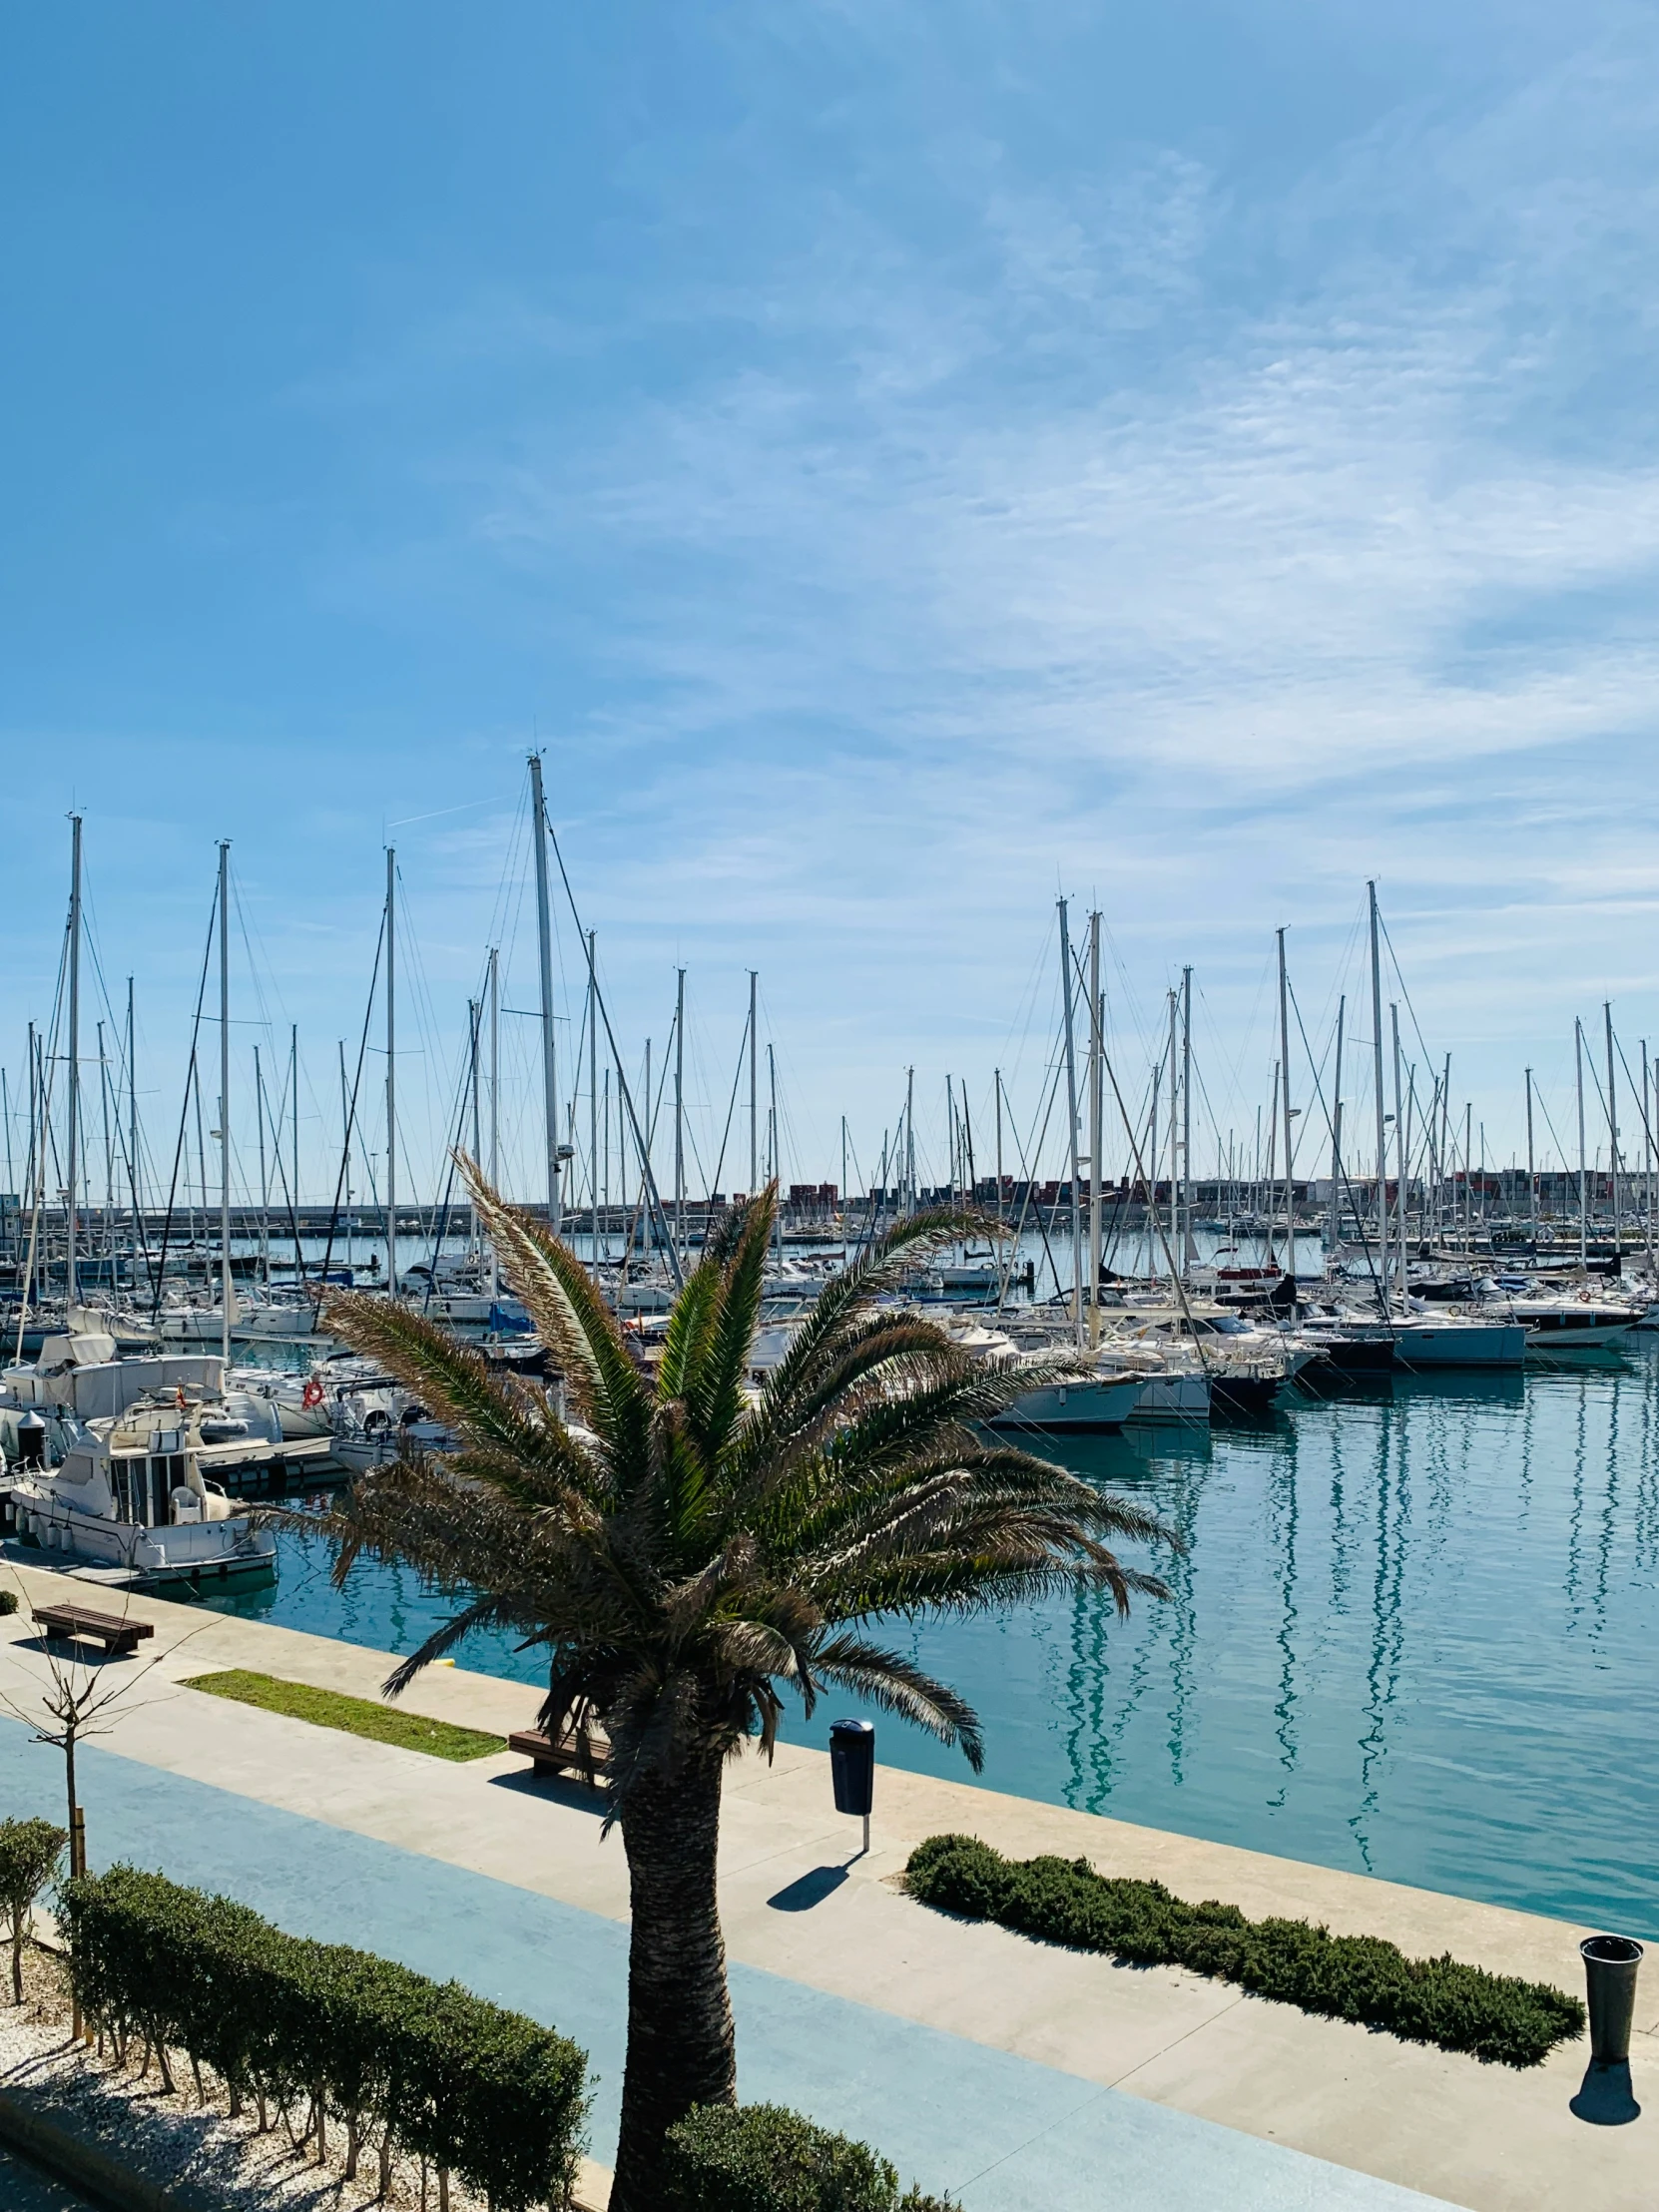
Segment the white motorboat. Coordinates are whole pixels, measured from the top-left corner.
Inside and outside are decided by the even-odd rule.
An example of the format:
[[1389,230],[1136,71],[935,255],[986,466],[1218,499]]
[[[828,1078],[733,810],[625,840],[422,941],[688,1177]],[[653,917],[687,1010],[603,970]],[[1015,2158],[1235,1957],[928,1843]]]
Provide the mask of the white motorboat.
[[1101,1372],[1138,1380],[1141,1387],[1130,1416],[1132,1426],[1176,1425],[1181,1427],[1208,1426],[1212,1415],[1212,1390],[1210,1377],[1191,1350],[1126,1343],[1107,1338],[1096,1355]]
[[270,1462],[281,1438],[255,1432],[257,1416],[220,1388],[220,1361],[191,1355],[117,1361],[109,1336],[84,1333],[48,1340],[36,1367],[7,1371],[0,1408],[0,1444],[6,1453],[5,1516],[17,1533],[97,1579],[200,1586],[272,1574],[276,1558],[274,1537],[237,1508],[211,1469]]
[[413,1401],[404,1402],[395,1413],[383,1403],[366,1402],[379,1394],[374,1392],[355,1393],[356,1403],[337,1404],[329,1450],[335,1464],[354,1474],[363,1474],[413,1451],[440,1453],[455,1448],[450,1430]]
[[146,1407],[116,1421],[87,1423],[62,1460],[52,1467],[19,1466],[11,1473],[5,1495],[6,1516],[16,1530],[72,1569],[93,1569],[95,1579],[201,1586],[270,1576],[276,1571],[275,1537],[237,1507],[220,1486],[205,1477],[193,1427],[148,1427],[144,1420],[167,1418],[164,1407]]
[[1269,1411],[1300,1372],[1322,1356],[1316,1347],[1295,1340],[1282,1331],[1259,1328],[1228,1308],[1190,1303],[1183,1307],[1125,1308],[1114,1333],[1118,1343],[1190,1349],[1208,1382],[1211,1407],[1252,1415]]
[[1580,1351],[1605,1349],[1621,1342],[1639,1324],[1642,1308],[1594,1301],[1587,1295],[1556,1300],[1536,1297],[1512,1297],[1502,1308],[1505,1317],[1525,1328],[1527,1355],[1552,1356]]

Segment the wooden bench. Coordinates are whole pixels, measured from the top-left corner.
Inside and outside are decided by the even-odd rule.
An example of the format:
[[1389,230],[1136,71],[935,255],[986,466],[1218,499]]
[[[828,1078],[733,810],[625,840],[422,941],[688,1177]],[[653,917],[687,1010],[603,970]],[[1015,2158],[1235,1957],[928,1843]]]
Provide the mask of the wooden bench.
[[510,1734],[508,1741],[509,1750],[532,1761],[533,1773],[537,1776],[551,1776],[567,1771],[585,1774],[590,1766],[594,1777],[605,1771],[609,1761],[609,1746],[602,1740],[592,1740],[590,1755],[586,1763],[573,1737],[566,1735],[554,1742],[543,1730],[525,1730]]
[[106,1653],[134,1651],[139,1641],[154,1636],[154,1624],[107,1614],[71,1604],[32,1606],[32,1618],[51,1634],[67,1638],[102,1642]]

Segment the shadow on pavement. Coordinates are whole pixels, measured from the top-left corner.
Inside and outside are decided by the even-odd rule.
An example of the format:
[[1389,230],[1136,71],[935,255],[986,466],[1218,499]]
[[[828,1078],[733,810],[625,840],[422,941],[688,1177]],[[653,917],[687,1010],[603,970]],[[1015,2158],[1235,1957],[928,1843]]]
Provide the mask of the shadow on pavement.
[[816,1868],[766,1900],[770,1907],[779,1911],[797,1913],[811,1910],[835,1892],[847,1880],[847,1868],[843,1866]]
[[1641,2108],[1634,2097],[1628,2061],[1600,2064],[1592,2061],[1587,2069],[1579,2093],[1570,2101],[1569,2108],[1579,2119],[1595,2125],[1610,2126],[1626,2124],[1639,2116]]

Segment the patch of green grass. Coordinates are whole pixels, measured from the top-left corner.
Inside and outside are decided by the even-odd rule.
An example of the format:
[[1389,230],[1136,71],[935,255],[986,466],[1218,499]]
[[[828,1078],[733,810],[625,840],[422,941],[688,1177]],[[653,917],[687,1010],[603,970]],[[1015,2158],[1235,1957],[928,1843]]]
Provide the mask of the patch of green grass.
[[908,1890],[925,1904],[972,1919],[989,1920],[1032,1937],[1143,1963],[1176,1963],[1314,2013],[1360,2022],[1416,2041],[1519,2067],[1535,2065],[1558,2043],[1584,2031],[1584,2005],[1561,1990],[1442,1957],[1412,1960],[1386,1939],[1331,1935],[1326,1928],[1275,1917],[1252,1923],[1238,1908],[1212,1901],[1191,1906],[1156,1882],[1102,1876],[1084,1860],[1009,1860],[976,1838],[940,1834],[917,1846],[907,1865]]
[[503,1737],[406,1712],[380,1703],[248,1670],[230,1670],[188,1679],[183,1686],[332,1729],[459,1763],[500,1753],[507,1748]]

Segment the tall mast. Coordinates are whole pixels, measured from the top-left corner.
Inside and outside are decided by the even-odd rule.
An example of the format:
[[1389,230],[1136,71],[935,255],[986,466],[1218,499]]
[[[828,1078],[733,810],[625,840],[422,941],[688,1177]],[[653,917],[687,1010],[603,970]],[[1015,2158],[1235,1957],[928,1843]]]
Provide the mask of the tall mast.
[[1337,1022],[1332,1123],[1332,1157],[1331,1176],[1332,1192],[1330,1237],[1333,1250],[1341,1243],[1342,1116],[1343,1110],[1342,1092],[1344,1037],[1346,1014],[1346,994],[1340,997]]
[[114,1287],[113,1164],[109,1107],[109,1089],[108,1066],[104,1037],[104,1022],[100,1019],[96,1025],[100,1082],[101,1133],[105,1164],[104,1239],[109,1267],[108,1282],[113,1293]]
[[1170,1207],[1168,1247],[1175,1276],[1181,1273],[1181,1259],[1177,1250],[1178,1174],[1178,1156],[1180,1132],[1178,1091],[1179,1067],[1177,1054],[1178,1034],[1178,993],[1172,988],[1167,991],[1168,1031],[1166,1050],[1169,1086]]
[[1408,1166],[1407,1139],[1403,1104],[1397,1002],[1390,1002],[1393,1073],[1396,1171],[1396,1224],[1398,1255],[1398,1288],[1403,1309],[1406,1292],[1406,1178]]
[[230,1363],[233,1310],[231,1243],[230,1087],[228,871],[230,840],[221,840],[219,847],[220,1025],[221,1031],[219,1129],[221,1156],[222,1323],[222,1357]]
[[590,1191],[591,1259],[597,1284],[600,1249],[600,1213],[598,1114],[599,1110],[597,1038],[598,1015],[596,965],[596,932],[590,929],[587,940],[589,975],[589,1007],[588,1011],[590,1111],[589,1122],[590,1154]]
[[502,1189],[502,956],[494,943],[489,948],[489,1189]]
[[[290,1069],[289,1074],[291,1141],[291,1187],[294,1215],[297,1222],[299,1203],[298,1167],[297,1044],[296,1023],[290,1025]],[[296,1270],[298,1265],[298,1255],[296,1251]]]
[[1073,1264],[1073,1324],[1080,1343],[1082,1332],[1082,1250],[1078,1132],[1078,1106],[1075,1053],[1072,961],[1069,936],[1067,900],[1058,900],[1064,1017],[1064,1050],[1066,1074],[1069,1141],[1071,1233]]
[[1587,1174],[1583,1076],[1583,1047],[1582,1022],[1575,1016],[1575,1058],[1579,1168],[1579,1239],[1581,1268],[1587,1272]]
[[1649,1053],[1647,1040],[1642,1039],[1642,1072],[1644,1155],[1644,1236],[1650,1276],[1654,1265],[1653,1230],[1653,1150],[1650,1105]]
[[[27,1175],[31,1216],[29,1273],[24,1286],[25,1306],[46,1278],[45,1271],[38,1267],[38,1233],[44,1201],[45,1147],[43,1121],[45,1110],[45,1094],[34,1022],[27,1024],[29,1072],[29,1137]],[[23,1317],[20,1313],[16,1359],[22,1360]]]
[[1444,1055],[1441,1084],[1439,1163],[1442,1180],[1442,1189],[1436,1211],[1436,1229],[1443,1236],[1445,1206],[1443,1183],[1451,1162],[1453,1143],[1450,1135],[1449,1098],[1449,1071],[1450,1055],[1449,1051]]
[[847,1231],[848,1209],[847,1162],[848,1145],[846,1117],[843,1112],[840,1118],[840,1159],[841,1171],[838,1192],[839,1209],[842,1233],[841,1240],[843,1269],[848,1261]]
[[911,1064],[907,1069],[905,1121],[904,1209],[907,1214],[915,1211],[915,1151],[913,1121],[913,1088],[914,1068]]
[[993,1071],[995,1114],[996,1214],[999,1222],[1004,1219],[1003,1180],[1002,1100],[1000,1068]]
[[127,1015],[127,1057],[129,1080],[129,1178],[132,1211],[132,1234],[134,1289],[137,1290],[137,1258],[141,1242],[140,1219],[134,1001],[134,979],[130,974],[128,984]]
[[66,1304],[75,1304],[77,1297],[76,1261],[79,1160],[79,971],[82,901],[82,816],[72,815],[72,873],[70,925],[67,1185],[66,1194]]
[[1609,1158],[1611,1205],[1615,1262],[1622,1267],[1622,1255],[1620,1201],[1620,1163],[1616,1109],[1614,1047],[1610,1002],[1604,1002],[1604,1020],[1607,1075],[1607,1098],[1606,1103],[1609,1137]]
[[676,1050],[674,1084],[675,1135],[674,1140],[675,1206],[675,1238],[678,1249],[683,1253],[685,1249],[684,1220],[685,1185],[684,1162],[684,991],[686,970],[678,967],[675,1027]]
[[1089,1335],[1091,1343],[1097,1343],[1100,1335],[1099,1290],[1102,1257],[1101,1152],[1103,1137],[1103,1080],[1099,977],[1100,914],[1096,910],[1089,915],[1089,969],[1090,1017],[1088,1072],[1089,1153]]
[[1382,1017],[1378,904],[1375,881],[1368,881],[1374,1041],[1374,1083],[1376,1118],[1377,1216],[1384,1298],[1386,1293],[1386,1153],[1383,1083]]
[[1143,1213],[1148,1280],[1155,1283],[1160,1277],[1157,1257],[1159,1128],[1159,1100],[1164,1064],[1162,1055],[1151,1069],[1147,1157],[1149,1172],[1143,1179],[1145,1194]]
[[385,1028],[386,1076],[385,1100],[386,1120],[385,1229],[387,1261],[386,1289],[388,1298],[395,1300],[397,1293],[395,1030],[395,850],[386,848],[386,891],[385,916],[386,976]]
[[748,1022],[749,1064],[750,1151],[751,1161],[749,1183],[750,1196],[754,1197],[759,1187],[758,1029],[757,1018],[758,970],[750,973],[750,989]]
[[1525,1087],[1528,1205],[1532,1242],[1535,1250],[1537,1240],[1537,1187],[1534,1164],[1532,1072],[1529,1066],[1525,1071]]
[[[476,1164],[481,1158],[481,1090],[480,1041],[482,1010],[481,1001],[468,998],[469,1040],[468,1082],[471,1129],[470,1155]],[[476,1202],[469,1195],[469,1258],[475,1260],[481,1250],[481,1226]]]
[[[780,1192],[782,1188],[780,1132],[778,1118],[775,1052],[773,1044],[769,1040],[768,1051],[769,1081],[769,1179]],[[774,1238],[774,1250],[781,1254],[783,1212],[781,1202],[775,1205]]]
[[543,1077],[543,1090],[548,1216],[550,1230],[557,1236],[562,1226],[559,1174],[559,1121],[552,970],[552,941],[547,858],[547,830],[541,756],[533,752],[529,757],[536,886]]
[[1293,1111],[1291,1101],[1288,1012],[1288,984],[1284,927],[1277,930],[1282,1074],[1281,1088],[1285,1157],[1285,1184],[1286,1228],[1285,1273],[1294,1283],[1297,1265],[1295,1241],[1293,1126]]
[[268,1286],[270,1279],[269,1183],[266,1148],[266,1110],[261,1047],[257,1042],[254,1047],[261,1203],[261,1240],[262,1278]]
[[1183,968],[1182,1063],[1182,1190],[1177,1265],[1184,1276],[1192,1240],[1193,1204],[1191,1146],[1192,1119],[1191,1102],[1192,967],[1188,965]]

